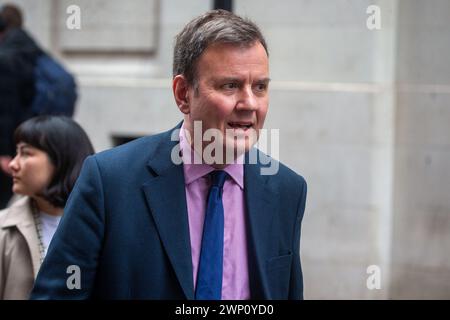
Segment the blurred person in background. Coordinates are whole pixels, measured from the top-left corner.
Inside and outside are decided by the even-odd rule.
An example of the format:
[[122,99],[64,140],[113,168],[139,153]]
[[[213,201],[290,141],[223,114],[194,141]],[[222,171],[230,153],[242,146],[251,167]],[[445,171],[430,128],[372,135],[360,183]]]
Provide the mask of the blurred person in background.
[[0,198],[0,209],[4,208],[11,195],[11,181],[8,163],[14,153],[14,146],[12,136],[14,131],[18,124],[34,116],[48,114],[73,116],[77,95],[77,89],[75,80],[72,74],[50,55],[42,50],[36,42],[23,28],[23,18],[21,10],[15,5],[7,4],[0,7],[0,189],[2,190]]
[[41,49],[27,32],[23,28],[23,17],[20,9],[16,5],[5,4],[0,9],[0,209],[4,208],[8,202],[12,194],[11,190],[12,182],[8,165],[14,153],[13,133],[17,126],[22,122],[32,117],[31,106],[35,91],[34,84],[34,69],[37,59],[42,53]]
[[24,196],[0,213],[0,299],[27,299],[41,264],[47,252],[47,249],[61,218],[65,204],[78,176],[85,158],[94,153],[90,140],[82,128],[70,118],[57,116],[39,116],[28,120],[20,125],[15,131],[14,138],[17,150],[17,156],[8,164],[13,177],[13,193]]

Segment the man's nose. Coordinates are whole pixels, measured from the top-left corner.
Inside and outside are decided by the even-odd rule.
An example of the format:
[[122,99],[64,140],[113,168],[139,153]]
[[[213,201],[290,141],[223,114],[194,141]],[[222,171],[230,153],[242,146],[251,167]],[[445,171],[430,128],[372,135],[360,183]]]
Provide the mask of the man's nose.
[[258,105],[255,94],[253,91],[251,86],[245,87],[241,89],[239,96],[239,100],[236,107],[237,110],[242,110],[253,111],[257,110],[258,106]]

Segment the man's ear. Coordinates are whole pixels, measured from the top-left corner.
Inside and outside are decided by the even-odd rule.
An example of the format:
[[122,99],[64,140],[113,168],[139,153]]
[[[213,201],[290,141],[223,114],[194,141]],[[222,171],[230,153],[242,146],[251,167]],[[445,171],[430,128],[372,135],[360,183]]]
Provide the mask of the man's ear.
[[186,79],[183,75],[177,75],[173,80],[173,93],[178,107],[181,112],[185,114],[189,114],[190,112],[189,95],[188,97],[189,89],[188,83]]

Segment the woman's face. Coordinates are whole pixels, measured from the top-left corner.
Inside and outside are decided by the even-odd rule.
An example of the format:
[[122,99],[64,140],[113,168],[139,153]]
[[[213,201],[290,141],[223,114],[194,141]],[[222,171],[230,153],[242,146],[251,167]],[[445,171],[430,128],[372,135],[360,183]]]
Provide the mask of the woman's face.
[[51,180],[55,169],[48,156],[47,153],[30,145],[23,142],[20,142],[17,146],[17,154],[14,159],[10,162],[9,166],[12,172],[13,180],[13,192],[19,194],[25,195],[33,197],[39,194],[47,187]]

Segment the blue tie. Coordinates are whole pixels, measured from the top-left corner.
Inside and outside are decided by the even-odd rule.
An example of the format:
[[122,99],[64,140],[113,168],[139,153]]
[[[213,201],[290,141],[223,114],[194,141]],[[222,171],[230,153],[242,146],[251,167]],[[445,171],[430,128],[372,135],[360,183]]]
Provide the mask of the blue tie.
[[223,248],[224,226],[224,212],[222,199],[223,186],[228,174],[224,171],[219,170],[211,172],[212,182],[209,193],[204,223],[200,259],[197,277],[197,281],[195,297],[198,300],[221,300],[223,266]]

